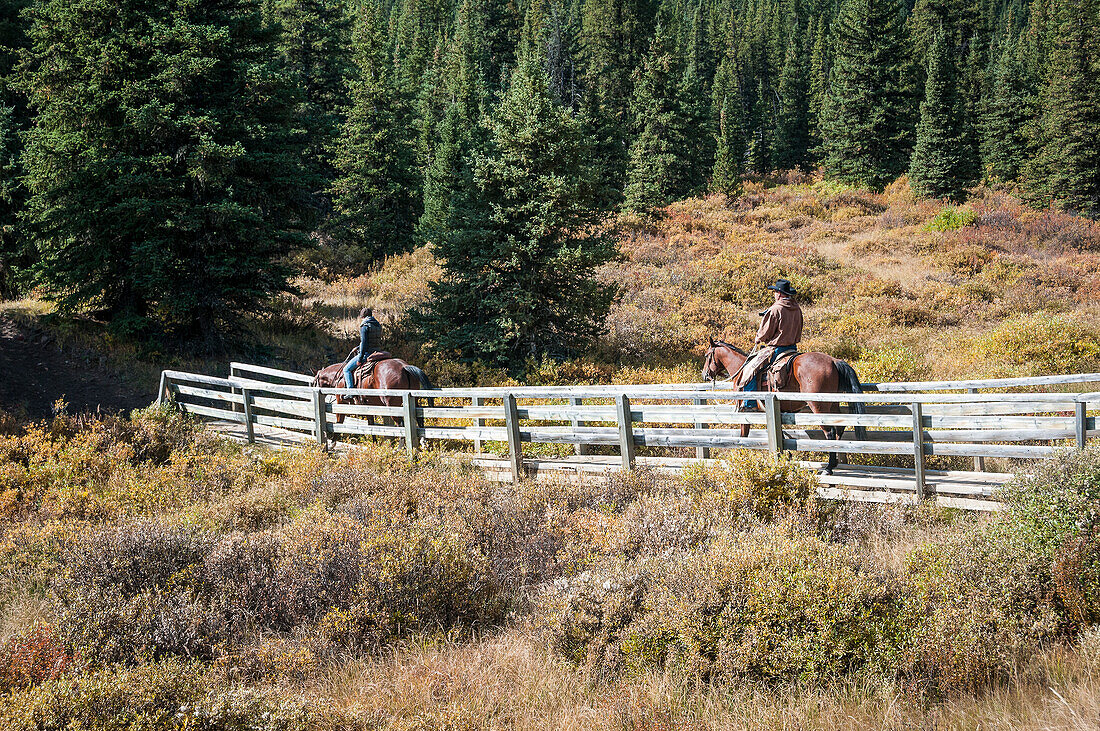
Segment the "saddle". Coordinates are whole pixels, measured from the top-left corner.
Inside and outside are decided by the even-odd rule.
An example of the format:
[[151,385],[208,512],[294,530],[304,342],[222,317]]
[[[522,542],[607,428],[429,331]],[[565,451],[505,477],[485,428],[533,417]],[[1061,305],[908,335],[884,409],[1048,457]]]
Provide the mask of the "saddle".
[[767,374],[768,383],[771,391],[781,391],[788,385],[793,368],[792,369],[794,359],[802,353],[797,351],[793,351],[779,355],[769,368]]
[[375,365],[379,362],[393,358],[390,352],[382,351],[377,351],[368,356],[366,361],[360,364],[354,372],[353,377],[357,386],[363,387],[373,372]]

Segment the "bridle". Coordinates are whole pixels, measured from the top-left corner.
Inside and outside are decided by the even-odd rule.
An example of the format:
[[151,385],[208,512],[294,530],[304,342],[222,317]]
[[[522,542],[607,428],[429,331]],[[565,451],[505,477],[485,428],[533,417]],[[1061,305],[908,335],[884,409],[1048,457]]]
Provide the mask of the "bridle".
[[[704,381],[713,383],[717,382],[716,377],[719,369],[716,362],[715,354],[717,347],[721,346],[729,348],[740,354],[745,356],[745,360],[735,373],[730,374],[728,378],[722,380],[721,383],[727,383],[736,379],[744,369],[759,346],[755,346],[750,353],[745,353],[739,349],[723,341],[714,341],[714,343],[706,352],[706,358],[703,369]],[[707,372],[711,370],[712,366],[714,375],[708,376]]]

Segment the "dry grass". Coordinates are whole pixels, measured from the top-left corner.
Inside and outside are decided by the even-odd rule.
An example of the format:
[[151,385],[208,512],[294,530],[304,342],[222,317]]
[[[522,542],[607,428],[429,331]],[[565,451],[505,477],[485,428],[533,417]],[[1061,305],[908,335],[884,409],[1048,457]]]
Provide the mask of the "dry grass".
[[514,631],[466,644],[436,643],[408,644],[377,660],[346,662],[317,679],[293,688],[294,692],[331,703],[345,720],[362,728],[407,729],[619,730],[624,729],[852,730],[863,729],[1095,729],[1100,718],[1100,670],[1086,652],[1052,651],[1041,661],[1049,676],[1044,684],[1000,683],[981,695],[952,698],[933,704],[887,682],[856,679],[825,685],[741,683],[711,686],[664,673],[649,673],[606,684],[594,684],[582,672],[553,656],[532,639]]

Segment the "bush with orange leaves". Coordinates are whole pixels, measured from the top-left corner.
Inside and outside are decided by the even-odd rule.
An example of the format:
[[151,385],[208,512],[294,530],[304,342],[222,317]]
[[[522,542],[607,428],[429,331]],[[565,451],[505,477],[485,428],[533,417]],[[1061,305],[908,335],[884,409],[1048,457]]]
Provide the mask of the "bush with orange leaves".
[[0,649],[0,693],[6,693],[15,688],[27,687],[58,678],[74,666],[76,659],[74,655],[66,650],[49,624],[36,623],[28,629],[10,638]]

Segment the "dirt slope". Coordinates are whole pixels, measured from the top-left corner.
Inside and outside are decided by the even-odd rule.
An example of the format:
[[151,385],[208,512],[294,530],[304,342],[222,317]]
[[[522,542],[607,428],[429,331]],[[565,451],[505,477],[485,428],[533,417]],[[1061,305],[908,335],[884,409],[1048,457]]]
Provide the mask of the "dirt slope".
[[55,400],[64,399],[69,405],[69,412],[128,410],[147,405],[152,395],[130,385],[106,369],[102,359],[92,355],[67,353],[61,350],[50,336],[41,331],[22,327],[9,318],[0,316],[0,409],[15,412],[24,412],[31,418],[50,416]]

